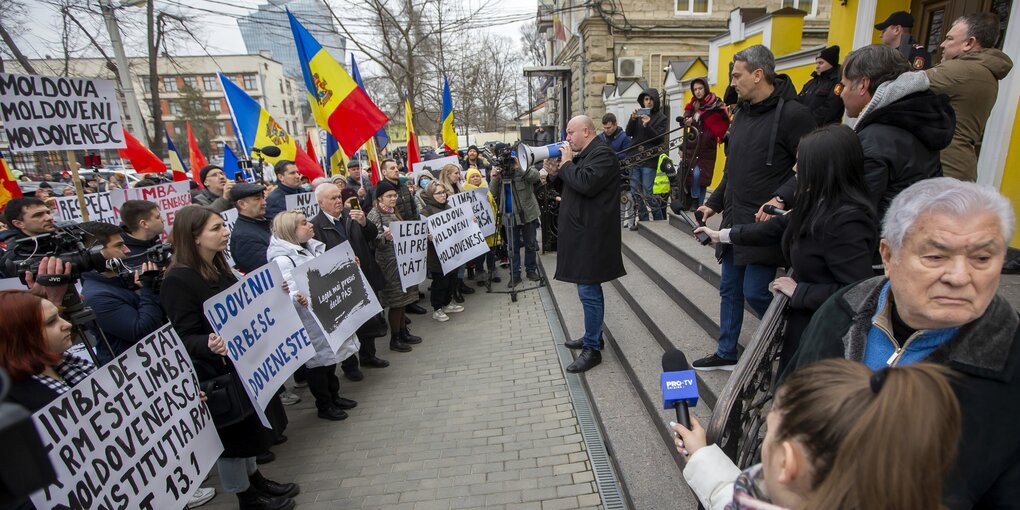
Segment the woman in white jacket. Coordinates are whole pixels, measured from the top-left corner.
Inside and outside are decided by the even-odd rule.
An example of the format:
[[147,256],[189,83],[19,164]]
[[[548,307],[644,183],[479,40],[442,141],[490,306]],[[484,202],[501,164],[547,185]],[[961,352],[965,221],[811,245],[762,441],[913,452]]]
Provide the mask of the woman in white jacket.
[[339,379],[336,374],[336,364],[357,351],[360,345],[355,335],[343,343],[338,351],[334,351],[324,333],[317,323],[308,307],[307,297],[300,293],[292,274],[295,268],[322,255],[326,251],[325,244],[312,238],[314,233],[312,224],[308,222],[303,212],[296,210],[281,212],[273,219],[272,228],[273,233],[267,252],[267,259],[278,265],[289,287],[295,307],[316,352],[315,356],[306,363],[308,388],[315,398],[319,418],[336,421],[348,418],[345,409],[350,409],[358,405],[355,401],[339,397]]

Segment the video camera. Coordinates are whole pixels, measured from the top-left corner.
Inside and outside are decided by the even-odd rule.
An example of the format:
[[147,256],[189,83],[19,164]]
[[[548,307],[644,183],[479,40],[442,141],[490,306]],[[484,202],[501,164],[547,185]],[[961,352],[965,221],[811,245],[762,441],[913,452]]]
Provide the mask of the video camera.
[[54,232],[13,240],[9,248],[9,253],[4,257],[5,271],[8,275],[16,275],[23,280],[25,272],[29,272],[34,276],[38,275],[39,265],[44,257],[59,257],[61,261],[71,263],[71,278],[77,278],[81,273],[91,271],[103,271],[117,267],[102,254],[102,246],[87,248],[85,240],[89,234],[77,225],[66,225]]

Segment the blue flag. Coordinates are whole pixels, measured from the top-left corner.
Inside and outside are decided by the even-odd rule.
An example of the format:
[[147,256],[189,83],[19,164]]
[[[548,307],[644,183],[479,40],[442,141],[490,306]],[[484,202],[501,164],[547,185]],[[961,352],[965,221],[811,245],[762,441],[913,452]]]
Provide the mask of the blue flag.
[[236,156],[229,146],[224,142],[223,159],[223,170],[227,179],[235,180],[235,175],[238,169],[238,160]]

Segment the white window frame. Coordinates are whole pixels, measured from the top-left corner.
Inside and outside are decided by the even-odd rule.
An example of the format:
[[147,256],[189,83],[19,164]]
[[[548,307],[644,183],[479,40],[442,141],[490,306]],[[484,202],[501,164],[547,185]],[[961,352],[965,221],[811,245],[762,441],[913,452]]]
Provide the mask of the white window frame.
[[202,77],[203,90],[208,91],[218,90],[218,85],[217,80],[215,76],[207,76]]
[[208,99],[206,106],[208,111],[216,113],[222,113],[222,106],[218,97],[214,99]]
[[[713,11],[713,0],[707,0],[707,12],[693,12],[692,7],[695,0],[674,0],[675,16],[710,16]],[[680,10],[679,7],[682,2],[686,2],[687,6],[687,10]]]
[[178,92],[178,87],[176,77],[172,76],[166,76],[161,78],[161,84],[165,92]]
[[[813,18],[817,16],[818,12],[818,0],[792,0],[794,4],[793,8],[803,10],[807,13],[806,18]],[[803,9],[800,5],[807,2],[811,3],[810,9]],[[784,0],[780,0],[779,4],[779,8],[784,8]]]

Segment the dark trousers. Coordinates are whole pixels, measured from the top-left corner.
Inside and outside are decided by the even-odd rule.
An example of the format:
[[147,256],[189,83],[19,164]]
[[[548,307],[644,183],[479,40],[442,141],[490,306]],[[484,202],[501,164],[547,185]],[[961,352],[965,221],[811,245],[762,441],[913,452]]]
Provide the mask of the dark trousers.
[[456,277],[456,270],[447,275],[437,272],[431,272],[432,281],[430,297],[432,306],[434,310],[438,310],[447,305],[452,301],[453,292],[457,284]]
[[317,409],[322,410],[332,405],[334,398],[339,396],[340,381],[336,374],[336,364],[327,366],[310,368],[307,369],[307,377],[308,387],[315,399]]
[[[345,373],[359,369],[359,359],[367,359],[375,357],[377,353],[375,340],[379,332],[376,319],[375,317],[357,330],[357,333],[361,346],[357,355],[352,355],[341,362],[341,368]],[[385,330],[381,333],[385,336]],[[381,321],[381,313],[379,316]]]
[[287,427],[289,421],[284,407],[280,399],[280,395],[285,389],[282,385],[280,389],[269,402],[264,412],[268,421],[272,427],[272,437],[278,440],[283,436]]
[[472,261],[476,270],[479,274],[478,275],[479,279],[484,279],[483,277],[484,267],[488,266],[488,271],[491,272],[495,270],[495,253],[491,250],[485,254],[478,257]]

